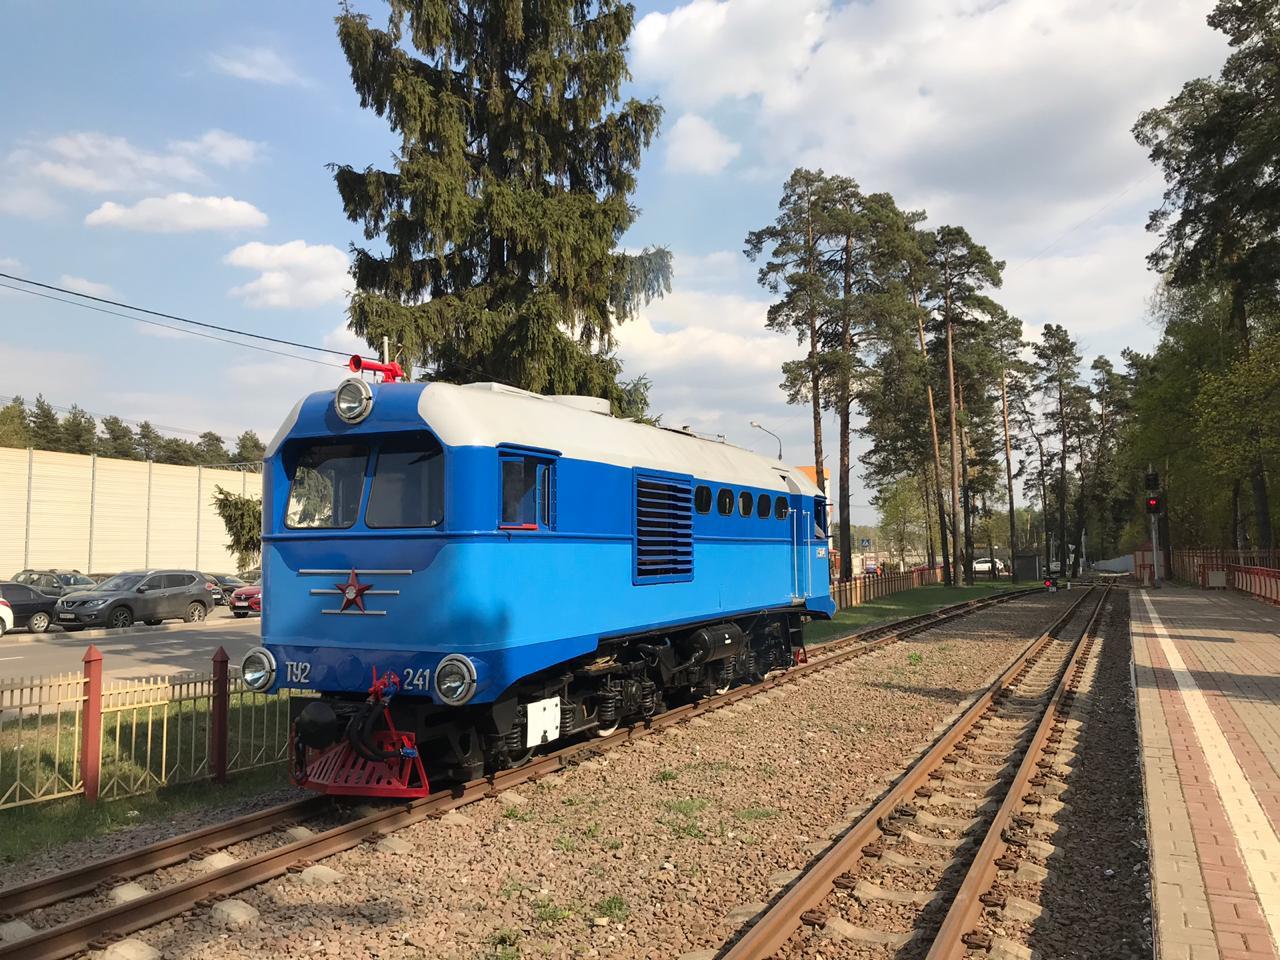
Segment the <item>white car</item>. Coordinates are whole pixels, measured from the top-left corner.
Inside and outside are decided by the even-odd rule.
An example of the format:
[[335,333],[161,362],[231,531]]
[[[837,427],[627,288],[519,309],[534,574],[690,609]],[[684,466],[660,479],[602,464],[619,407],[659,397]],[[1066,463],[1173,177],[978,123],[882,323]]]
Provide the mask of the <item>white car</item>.
[[11,606],[7,600],[0,599],[0,637],[14,628],[14,614]]
[[988,558],[975,558],[973,562],[973,570],[975,574],[979,573],[990,574],[994,565],[994,569],[997,574],[1002,574],[1006,572],[1006,567],[1002,560]]

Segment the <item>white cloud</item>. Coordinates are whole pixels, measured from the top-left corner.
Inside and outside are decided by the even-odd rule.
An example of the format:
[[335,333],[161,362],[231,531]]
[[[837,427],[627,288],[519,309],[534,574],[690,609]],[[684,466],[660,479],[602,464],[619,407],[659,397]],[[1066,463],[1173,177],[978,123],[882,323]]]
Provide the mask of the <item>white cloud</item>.
[[632,38],[632,68],[638,80],[662,84],[665,100],[697,107],[708,106],[726,98],[736,99],[756,95],[777,95],[776,83],[792,84],[822,35],[830,4],[828,0],[695,0],[668,13],[649,13],[638,22]]
[[108,284],[93,281],[63,273],[59,280],[59,285],[74,291],[102,298],[113,298],[117,296],[116,291]]
[[15,258],[9,257],[0,257],[0,270],[11,272],[18,272],[23,269],[23,265],[21,261]]
[[147,149],[124,137],[92,131],[75,131],[40,140],[20,141],[6,156],[0,167],[0,214],[33,219],[48,218],[64,209],[56,194],[59,190],[93,193],[160,191],[178,186],[201,185],[211,182],[206,167],[242,167],[257,159],[264,145],[215,128],[194,139],[170,141],[163,149]]
[[59,187],[88,192],[154,189],[166,183],[197,183],[207,179],[198,164],[181,150],[153,151],[138,147],[125,138],[96,132],[74,132],[57,136],[37,144],[25,144],[10,154],[10,162]]
[[275,246],[254,241],[235,248],[226,255],[224,262],[232,266],[258,271],[260,275],[255,280],[232,289],[230,295],[243,299],[251,306],[278,308],[312,307],[345,300],[352,288],[347,254],[333,245],[309,245],[300,239]]
[[367,354],[371,348],[366,342],[352,332],[345,321],[325,335],[322,341],[322,345],[330,349],[339,350],[351,354]]
[[724,169],[741,151],[741,146],[724,135],[710,123],[696,114],[686,113],[679,118],[665,136],[667,144],[666,166],[669,171],[705,174],[715,174]]
[[235,47],[224,52],[211,54],[209,58],[214,68],[223,73],[241,79],[275,85],[307,86],[311,82],[299,73],[285,58],[270,47]]
[[199,197],[186,193],[173,193],[162,197],[148,197],[128,207],[107,201],[84,218],[87,226],[113,226],[147,232],[169,233],[205,230],[231,230],[266,226],[267,216],[252,204],[232,197]]
[[215,128],[208,131],[195,140],[177,141],[171,144],[171,149],[179,153],[187,155],[198,162],[203,160],[216,165],[226,167],[247,165],[257,159],[264,144],[242,138],[223,130]]
[[60,203],[40,184],[29,175],[12,173],[8,175],[0,174],[0,215],[36,220],[47,218],[59,212],[62,208]]
[[[1215,73],[1228,52],[1223,37],[1204,24],[1213,0],[867,0],[839,5],[828,0],[690,0],[669,13],[651,14],[639,21],[633,40],[636,78],[655,86],[664,101],[705,118],[734,138],[752,162],[742,182],[771,184],[770,196],[799,164],[854,176],[867,191],[891,191],[903,207],[927,209],[930,224],[960,223],[1010,267],[1008,283],[995,296],[1034,327],[1058,321],[1112,354],[1127,343],[1150,344],[1142,308],[1154,281],[1142,257],[1156,242],[1143,230],[1147,211],[1159,203],[1160,179],[1129,131],[1140,112],[1171,97],[1188,78]],[[1017,266],[1061,236],[1061,241],[1031,263]]]

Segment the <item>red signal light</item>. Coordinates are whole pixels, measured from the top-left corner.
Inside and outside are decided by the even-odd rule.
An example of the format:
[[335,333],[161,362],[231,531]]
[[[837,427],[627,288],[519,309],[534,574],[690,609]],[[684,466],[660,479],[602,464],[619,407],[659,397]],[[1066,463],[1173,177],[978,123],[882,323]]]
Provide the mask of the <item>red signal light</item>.
[[1162,501],[1160,495],[1150,495],[1146,497],[1146,509],[1149,514],[1159,514],[1162,510]]

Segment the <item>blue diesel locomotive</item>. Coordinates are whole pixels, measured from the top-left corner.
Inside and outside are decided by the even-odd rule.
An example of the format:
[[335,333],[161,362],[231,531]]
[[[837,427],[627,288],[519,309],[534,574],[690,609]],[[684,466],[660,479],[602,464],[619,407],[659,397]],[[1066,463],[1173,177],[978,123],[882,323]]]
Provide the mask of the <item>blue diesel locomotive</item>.
[[405,797],[425,795],[430,779],[464,780],[523,762],[541,745],[577,735],[606,734],[618,725],[794,664],[805,619],[831,617],[825,500],[804,474],[729,444],[609,416],[608,401],[585,397],[537,395],[500,384],[395,383],[394,371],[381,384],[350,377],[335,390],[311,394],[294,408],[266,452],[263,504],[263,645],[246,654],[241,673],[252,690],[290,689],[296,781],[322,792]]

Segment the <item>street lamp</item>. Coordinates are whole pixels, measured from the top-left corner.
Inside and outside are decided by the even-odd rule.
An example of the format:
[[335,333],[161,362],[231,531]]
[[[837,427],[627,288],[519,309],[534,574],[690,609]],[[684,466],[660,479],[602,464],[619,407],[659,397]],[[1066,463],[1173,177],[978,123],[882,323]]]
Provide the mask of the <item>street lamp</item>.
[[776,434],[764,427],[758,422],[753,420],[749,422],[751,427],[759,429],[773,437],[778,443],[778,455],[777,460],[783,461],[782,444],[781,438]]

